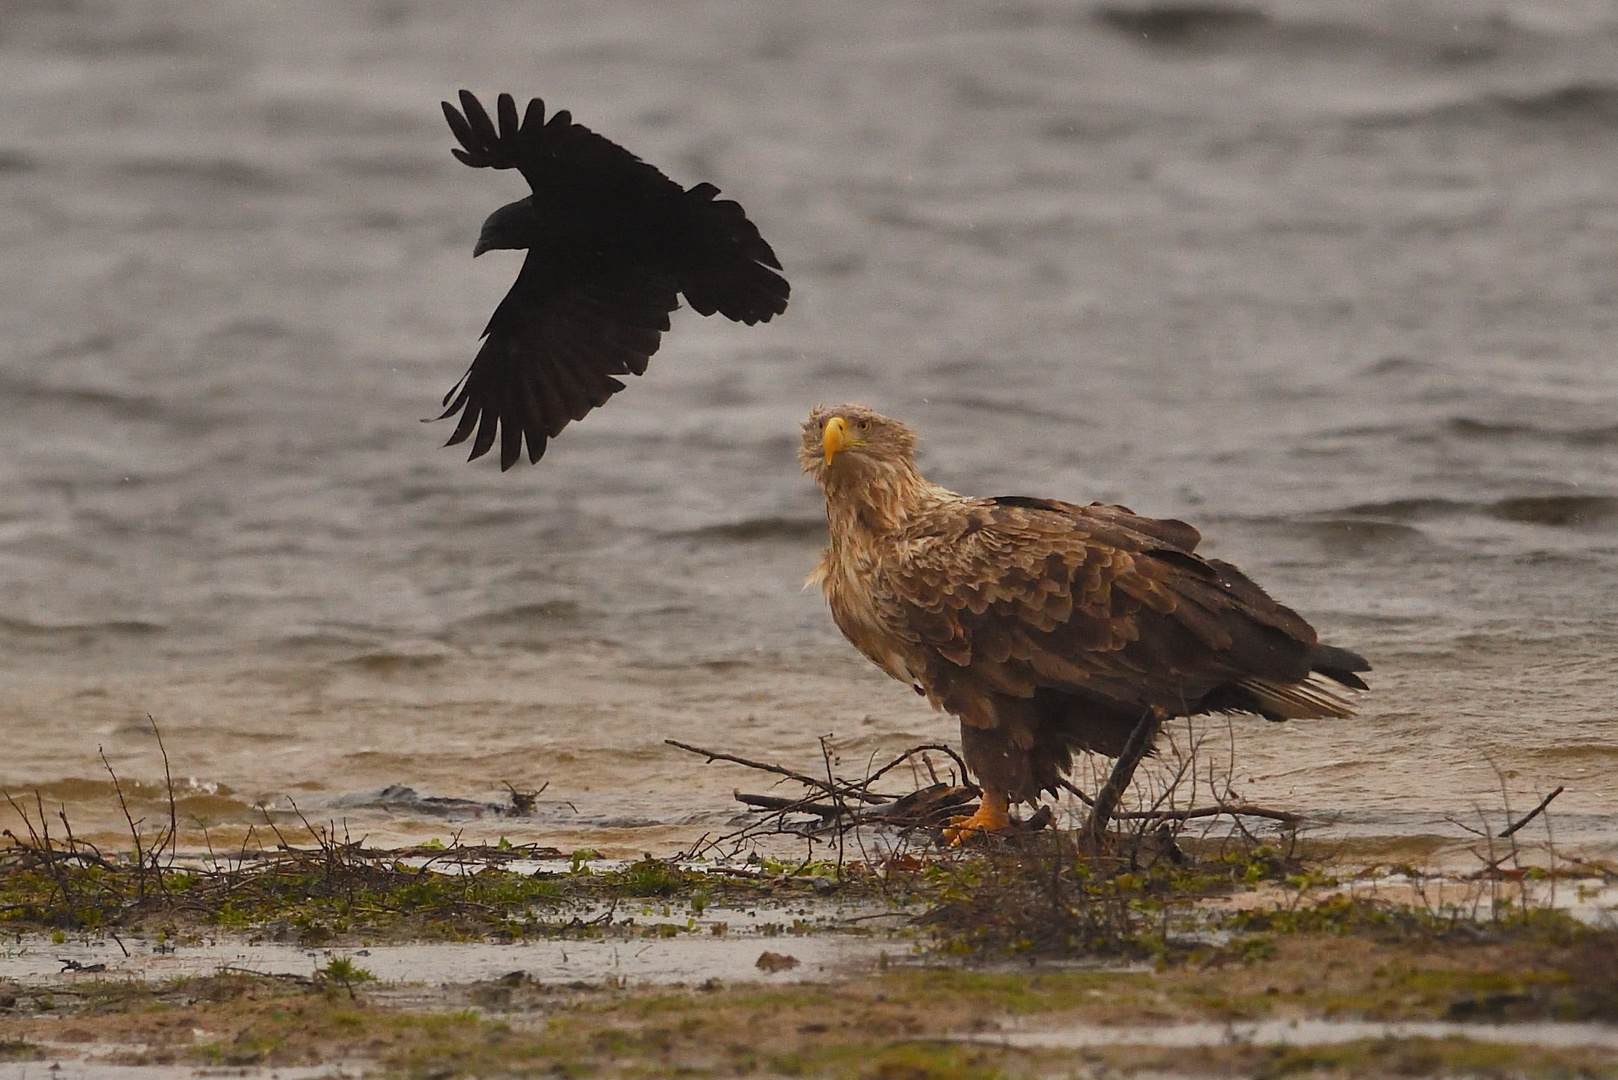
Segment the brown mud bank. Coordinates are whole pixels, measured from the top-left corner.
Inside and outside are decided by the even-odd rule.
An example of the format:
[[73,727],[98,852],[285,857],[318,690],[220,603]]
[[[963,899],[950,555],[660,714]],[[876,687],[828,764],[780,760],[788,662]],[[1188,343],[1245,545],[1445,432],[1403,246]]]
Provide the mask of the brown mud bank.
[[1059,835],[1032,835],[988,848],[898,857],[886,863],[717,864],[537,858],[538,852],[295,850],[229,872],[147,867],[142,897],[129,864],[11,863],[0,904],[11,930],[0,948],[0,1080],[49,1075],[107,1080],[165,1080],[223,1069],[243,1077],[771,1075],[894,1078],[1066,1075],[1618,1076],[1618,874],[1499,866],[1469,875],[1422,875],[1410,867],[1362,867],[1255,846],[1181,850],[1182,864],[1139,845],[1126,856],[1076,858]]
[[[1344,920],[1331,928],[1240,934],[1173,961],[1061,960],[906,949],[901,935],[825,930],[784,937],[707,935],[653,942],[634,968],[588,978],[574,954],[582,942],[418,944],[341,951],[265,949],[237,939],[131,951],[115,969],[103,949],[68,942],[12,944],[11,971],[49,952],[56,970],[0,980],[0,1079],[50,1075],[160,1080],[226,1068],[242,1076],[769,1075],[894,1078],[1066,1075],[1618,1076],[1618,934],[1542,919],[1441,931]],[[296,972],[248,971],[230,961],[279,959]],[[672,979],[674,954],[699,959],[688,979]],[[201,976],[178,973],[210,962],[220,966]],[[732,951],[755,959],[727,966]]]

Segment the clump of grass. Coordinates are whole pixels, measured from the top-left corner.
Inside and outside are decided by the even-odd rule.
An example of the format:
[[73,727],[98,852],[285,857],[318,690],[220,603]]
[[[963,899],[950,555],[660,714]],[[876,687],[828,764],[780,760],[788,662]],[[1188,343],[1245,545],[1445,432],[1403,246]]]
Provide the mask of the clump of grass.
[[1176,941],[1176,933],[1207,931],[1208,919],[1198,908],[1204,901],[1261,883],[1296,890],[1324,877],[1310,873],[1300,859],[1269,845],[1224,846],[1199,858],[1148,833],[1127,849],[1100,856],[1085,853],[1080,835],[1049,830],[1024,836],[981,853],[929,863],[921,872],[938,901],[925,917],[951,951],[1008,951],[1033,955],[1166,956],[1194,946]]
[[342,986],[351,1000],[357,997],[354,988],[354,984],[375,981],[376,977],[372,972],[356,964],[348,957],[332,957],[325,965],[317,969],[314,979],[317,985],[328,987]]

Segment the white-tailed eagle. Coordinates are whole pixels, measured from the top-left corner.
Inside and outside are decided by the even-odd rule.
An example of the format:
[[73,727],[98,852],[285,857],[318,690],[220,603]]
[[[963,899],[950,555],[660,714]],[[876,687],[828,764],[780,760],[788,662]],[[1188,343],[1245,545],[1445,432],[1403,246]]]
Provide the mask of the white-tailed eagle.
[[1077,750],[1119,757],[1136,729],[1156,733],[1142,721],[1213,712],[1247,712],[1275,720],[1351,716],[1348,690],[1363,690],[1364,657],[1318,642],[1314,628],[1228,563],[1195,554],[1201,535],[1183,521],[1143,518],[1122,507],[1023,497],[971,498],[926,481],[914,463],[915,435],[903,424],[856,404],[816,409],[804,425],[799,459],[825,495],[830,541],[815,572],[839,629],[869,660],[960,720],[964,758],[984,792],[981,807],[952,834],[1008,827],[1008,806],[1054,790]]

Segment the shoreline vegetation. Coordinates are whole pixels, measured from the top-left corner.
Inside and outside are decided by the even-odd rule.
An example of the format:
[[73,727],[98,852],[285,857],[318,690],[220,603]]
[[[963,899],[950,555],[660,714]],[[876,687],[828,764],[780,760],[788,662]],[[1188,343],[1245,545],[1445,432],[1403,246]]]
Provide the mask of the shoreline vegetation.
[[[6,831],[0,851],[0,933],[10,956],[95,944],[115,965],[65,958],[54,975],[0,979],[0,1062],[92,1057],[97,1061],[190,1067],[356,1066],[389,1075],[789,1075],[912,1078],[1195,1071],[1198,1075],[1618,1075],[1618,1051],[1596,1040],[1501,1039],[1498,1024],[1618,1025],[1618,930],[1610,917],[1618,868],[1523,840],[1536,820],[1549,838],[1554,792],[1531,811],[1476,828],[1473,870],[1426,871],[1408,862],[1360,865],[1300,837],[1291,814],[1243,803],[1226,778],[1197,777],[1197,749],[1169,750],[1113,812],[1103,835],[1035,815],[1019,833],[942,846],[941,827],[976,797],[947,747],[918,747],[855,780],[838,775],[836,754],[822,741],[823,778],[692,746],[683,751],[752,768],[802,792],[736,796],[755,816],[744,827],[665,858],[622,860],[528,844],[366,847],[332,823],[267,824],[233,851],[181,851],[174,798],[156,823],[126,813],[129,850],[109,853],[77,837],[66,812],[35,796],[5,795],[24,829]],[[524,971],[446,983],[424,971],[430,992],[379,980],[364,964],[370,949],[426,941],[462,949],[513,943],[666,944],[699,963],[705,948],[752,948],[757,945],[756,979],[567,979]],[[1299,1046],[1238,1039],[1117,1045],[1012,1039],[1004,1033],[1137,1026],[1151,1032],[1270,1021],[1453,1022],[1446,1035],[1381,1033]],[[223,965],[210,974],[160,980],[141,973],[140,958],[220,939],[312,949],[307,973],[268,972]],[[878,947],[877,960],[810,977],[792,953],[818,937]],[[781,858],[781,838],[802,840],[804,858]]]

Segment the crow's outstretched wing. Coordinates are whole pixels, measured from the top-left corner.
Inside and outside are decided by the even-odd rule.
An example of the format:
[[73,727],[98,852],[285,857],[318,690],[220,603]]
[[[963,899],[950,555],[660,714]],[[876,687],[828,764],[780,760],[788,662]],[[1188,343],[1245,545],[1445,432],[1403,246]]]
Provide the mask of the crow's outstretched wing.
[[716,199],[719,189],[705,183],[686,190],[617,144],[573,122],[565,110],[545,119],[543,102],[534,98],[520,118],[510,95],[498,97],[495,122],[474,95],[462,90],[459,109],[445,101],[444,114],[461,146],[451,151],[469,167],[519,170],[532,188],[532,233],[524,237],[529,253],[517,280],[488,323],[484,344],[466,375],[446,397],[444,417],[461,414],[449,445],[473,439],[471,458],[482,456],[499,440],[503,470],[516,463],[526,440],[530,462],[539,460],[547,441],[624,387],[613,375],[643,374],[682,292],[693,309],[754,325],[784,311],[790,290],[772,249],[735,201]]

